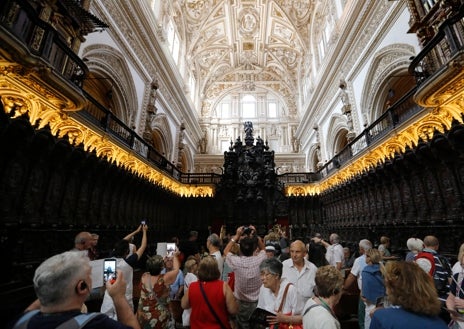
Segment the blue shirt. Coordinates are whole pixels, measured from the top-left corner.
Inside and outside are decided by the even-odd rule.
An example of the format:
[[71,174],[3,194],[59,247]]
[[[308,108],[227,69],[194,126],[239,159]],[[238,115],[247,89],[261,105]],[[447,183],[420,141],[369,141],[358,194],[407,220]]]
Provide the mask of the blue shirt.
[[428,316],[407,311],[402,308],[394,307],[389,308],[379,309],[374,312],[369,329],[447,329],[448,327],[446,323],[442,319],[437,316]]
[[[180,269],[174,283],[170,285],[170,291],[169,296],[171,300],[176,299],[175,297],[178,292],[180,287],[184,285],[184,276],[182,271]],[[166,269],[163,269],[161,273],[164,274],[166,273]]]
[[365,266],[362,272],[362,287],[361,291],[362,295],[367,299],[370,304],[376,304],[377,298],[385,296],[385,289],[383,277],[381,273],[379,264],[373,264]]

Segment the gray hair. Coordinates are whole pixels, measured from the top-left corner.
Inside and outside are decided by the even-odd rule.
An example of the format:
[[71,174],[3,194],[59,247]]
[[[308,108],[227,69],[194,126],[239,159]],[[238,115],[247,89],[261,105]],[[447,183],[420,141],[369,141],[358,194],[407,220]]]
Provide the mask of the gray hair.
[[207,239],[213,246],[219,248],[221,245],[221,241],[218,235],[214,233],[207,238]]
[[283,265],[282,264],[277,258],[269,258],[264,260],[263,260],[259,267],[260,271],[260,272],[267,271],[272,274],[277,275],[280,277],[282,276]]
[[[51,257],[46,260],[36,269],[33,280],[35,292],[40,302],[43,306],[52,306],[61,304],[74,294],[74,289],[79,280],[83,280],[87,278],[90,267],[90,261],[85,252],[68,251]],[[87,282],[90,290],[90,283]]]
[[361,248],[365,251],[366,251],[372,248],[372,244],[369,240],[365,239],[361,239],[359,243],[359,247]]
[[329,238],[330,242],[333,243],[338,243],[340,242],[340,238],[338,234],[334,233],[332,233]]
[[407,246],[410,251],[422,251],[422,250],[424,247],[424,243],[421,239],[415,238],[409,238],[407,241]]

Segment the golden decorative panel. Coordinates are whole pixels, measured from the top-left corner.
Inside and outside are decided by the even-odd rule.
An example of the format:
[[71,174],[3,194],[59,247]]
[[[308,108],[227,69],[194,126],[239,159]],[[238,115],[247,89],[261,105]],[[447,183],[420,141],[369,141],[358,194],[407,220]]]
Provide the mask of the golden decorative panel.
[[[64,112],[61,101],[54,101],[60,99],[59,95],[50,94],[50,89],[46,93],[32,92],[22,86],[28,85],[27,77],[17,75],[11,69],[6,75],[4,68],[0,73],[0,94],[5,112],[10,114],[14,111],[14,117],[27,115],[32,126],[40,128],[48,126],[55,137],[67,138],[72,145],[83,145],[84,151],[95,152],[98,157],[104,158],[109,162],[113,163],[169,191],[182,197],[212,197],[214,193],[214,186],[204,185],[200,186],[180,183],[151,166],[144,158],[118,144],[110,135],[93,129],[80,122],[78,117],[69,112]],[[30,85],[34,85],[35,81],[30,81]]]
[[[464,88],[457,94],[453,94],[453,97],[448,98],[448,103],[437,107],[430,110],[424,109],[421,117],[414,122],[406,125],[395,134],[375,147],[370,149],[367,153],[360,156],[341,168],[317,183],[305,184],[302,185],[294,184],[287,186],[285,192],[287,196],[307,196],[322,193],[340,184],[344,183],[395,156],[396,153],[404,153],[407,147],[413,148],[418,144],[419,140],[430,140],[433,136],[435,131],[443,132],[451,127],[453,120],[463,123],[462,117],[464,113]],[[434,101],[427,101],[428,104]]]

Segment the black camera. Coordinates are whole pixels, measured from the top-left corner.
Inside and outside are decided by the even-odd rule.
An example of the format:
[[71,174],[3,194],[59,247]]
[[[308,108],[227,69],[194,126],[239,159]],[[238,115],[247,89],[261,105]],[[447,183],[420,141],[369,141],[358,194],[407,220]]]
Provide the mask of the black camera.
[[252,233],[252,228],[248,226],[245,226],[243,232],[243,234],[248,235]]

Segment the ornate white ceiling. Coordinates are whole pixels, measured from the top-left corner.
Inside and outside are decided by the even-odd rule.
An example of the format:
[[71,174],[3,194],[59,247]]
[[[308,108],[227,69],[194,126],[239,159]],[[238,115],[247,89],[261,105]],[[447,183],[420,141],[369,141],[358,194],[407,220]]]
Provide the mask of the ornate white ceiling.
[[309,48],[309,22],[314,0],[185,0],[180,2],[182,14],[175,18],[178,29],[182,27],[187,43],[187,62],[194,73],[198,93],[202,102],[202,116],[208,116],[211,104],[219,97],[234,89],[241,88],[246,91],[271,89],[281,96],[288,108],[290,117],[296,115],[300,86],[298,82],[305,74],[304,62]]

